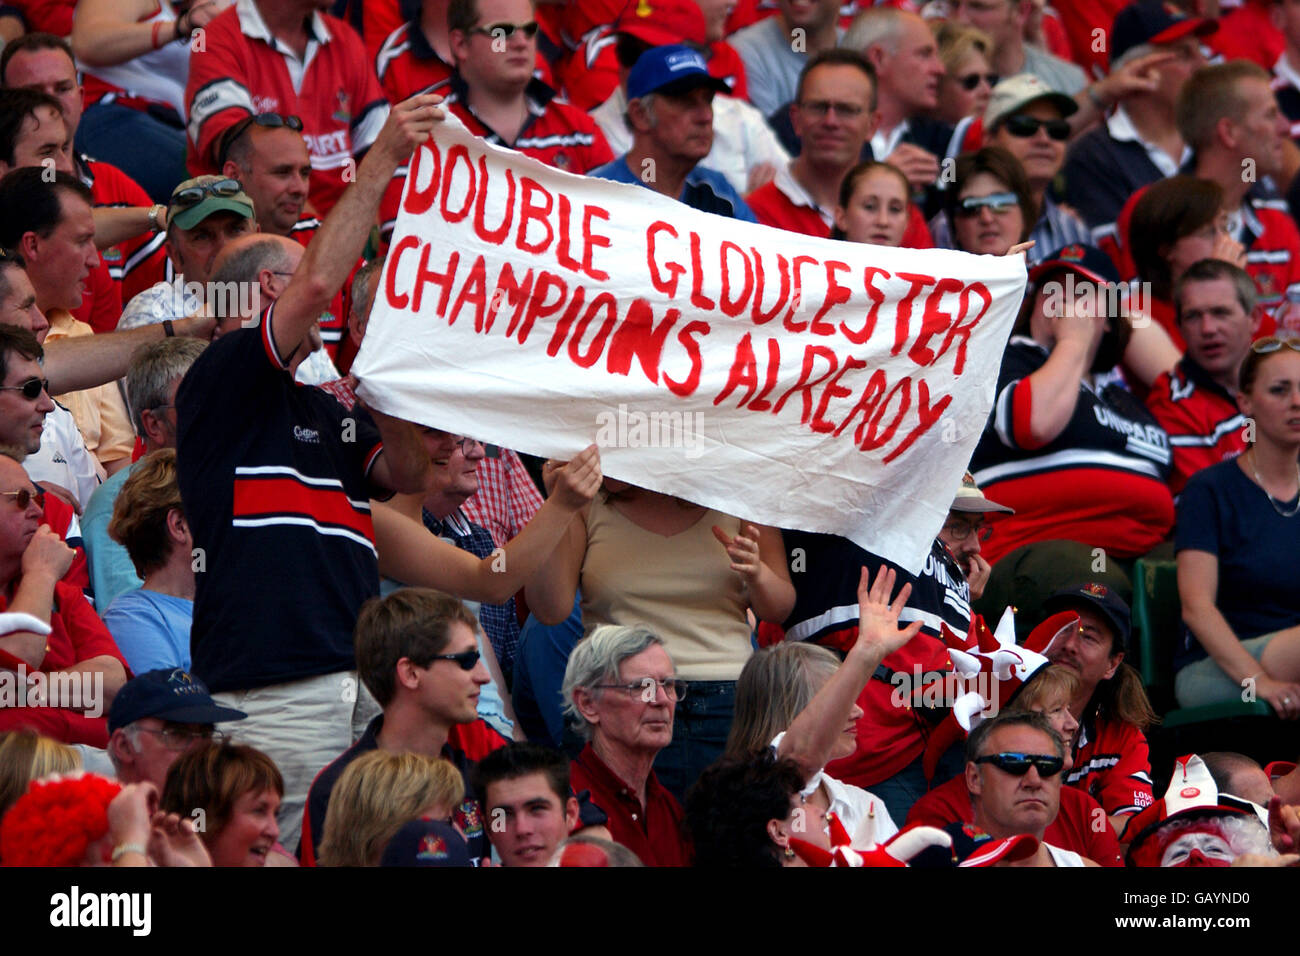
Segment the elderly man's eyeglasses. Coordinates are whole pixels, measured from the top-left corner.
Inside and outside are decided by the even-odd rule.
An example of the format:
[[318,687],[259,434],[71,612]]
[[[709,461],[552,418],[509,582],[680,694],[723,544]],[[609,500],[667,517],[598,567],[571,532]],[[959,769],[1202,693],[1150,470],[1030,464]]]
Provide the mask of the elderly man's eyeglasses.
[[208,195],[223,197],[231,197],[242,191],[242,185],[234,179],[226,178],[211,183],[201,184],[189,187],[174,193],[171,198],[171,204],[181,208],[186,208],[196,205]]
[[950,538],[955,542],[963,542],[972,535],[976,535],[981,543],[989,540],[993,533],[993,527],[986,523],[971,524],[958,521],[950,521],[943,526],[942,533]]
[[650,676],[624,684],[599,684],[594,686],[599,689],[621,690],[633,696],[639,696],[647,702],[651,702],[657,698],[657,688],[663,688],[665,694],[670,701],[680,701],[686,696],[688,685],[686,681],[678,679],[658,680]]
[[473,649],[453,654],[432,655],[429,661],[443,660],[454,661],[463,671],[470,671],[474,669],[480,660],[480,652],[476,649]]
[[1064,758],[1052,755],[1030,754],[1018,752],[1004,752],[976,758],[975,763],[980,764],[988,763],[1013,776],[1025,776],[1032,765],[1037,771],[1040,777],[1047,778],[1060,774],[1064,766]]
[[971,218],[978,216],[982,208],[988,208],[998,215],[1002,215],[1008,213],[1019,204],[1016,195],[1010,192],[1003,192],[981,197],[967,197],[960,200],[956,206],[955,213],[958,217]]
[[39,509],[44,509],[46,494],[43,490],[20,489],[16,491],[0,492],[0,496],[12,497],[19,511],[25,511],[34,499]]
[[539,30],[539,25],[535,20],[522,24],[516,24],[504,22],[474,28],[467,32],[471,34],[480,34],[496,38],[500,38],[508,40],[518,31],[522,33],[525,38],[532,39],[536,36]]
[[136,727],[137,731],[151,734],[160,738],[164,747],[169,750],[176,751],[184,751],[197,741],[220,743],[230,738],[226,733],[210,730],[195,731],[177,727],[166,727],[159,729]]
[[38,399],[43,391],[48,392],[49,388],[48,380],[34,377],[23,382],[16,386],[0,386],[0,390],[15,390],[20,392],[24,398],[30,401],[34,401]]

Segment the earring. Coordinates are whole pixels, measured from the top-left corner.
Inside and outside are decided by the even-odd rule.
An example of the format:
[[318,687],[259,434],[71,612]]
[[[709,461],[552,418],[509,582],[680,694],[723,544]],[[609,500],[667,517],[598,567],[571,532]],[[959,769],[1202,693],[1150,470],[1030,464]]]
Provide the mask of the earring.
[[796,855],[792,848],[786,846],[783,851],[783,855],[786,860],[791,861],[795,859]]

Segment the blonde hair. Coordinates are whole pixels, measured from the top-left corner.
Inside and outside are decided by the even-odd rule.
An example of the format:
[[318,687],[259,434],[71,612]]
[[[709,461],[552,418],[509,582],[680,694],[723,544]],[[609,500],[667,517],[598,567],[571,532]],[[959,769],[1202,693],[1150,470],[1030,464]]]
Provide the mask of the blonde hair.
[[960,24],[950,20],[931,20],[930,26],[935,38],[938,49],[938,55],[948,75],[953,76],[966,58],[973,52],[980,53],[987,61],[991,56],[993,44],[989,36],[977,28]]
[[391,753],[376,749],[353,761],[341,775],[330,796],[319,857],[321,866],[377,866],[386,845],[402,826],[431,807],[440,807],[449,812],[464,800],[464,784],[459,771],[448,761],[412,753]]
[[0,733],[0,818],[26,792],[31,782],[54,773],[65,773],[82,769],[80,754],[69,746],[28,729],[19,729]]
[[1248,102],[1240,84],[1247,80],[1256,80],[1266,83],[1270,82],[1272,76],[1256,63],[1244,60],[1232,60],[1204,67],[1192,74],[1179,92],[1176,107],[1176,123],[1186,143],[1195,151],[1200,151],[1213,143],[1216,127],[1221,119],[1230,118],[1237,122],[1248,110]]
[[1060,665],[1050,665],[1038,672],[1019,691],[1012,702],[1010,709],[1018,711],[1031,711],[1038,707],[1044,707],[1048,701],[1060,700],[1067,704],[1072,701],[1080,686],[1080,679],[1072,670]]
[[754,653],[745,665],[737,682],[734,716],[724,757],[742,759],[766,750],[776,735],[787,730],[795,718],[806,708],[818,691],[839,667],[840,661],[835,653],[821,646],[800,642],[784,642]]

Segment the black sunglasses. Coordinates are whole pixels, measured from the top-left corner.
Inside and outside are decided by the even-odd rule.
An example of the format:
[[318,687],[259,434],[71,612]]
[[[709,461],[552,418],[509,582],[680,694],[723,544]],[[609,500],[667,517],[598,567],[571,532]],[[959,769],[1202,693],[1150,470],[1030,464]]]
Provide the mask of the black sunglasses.
[[44,490],[38,489],[34,491],[27,489],[21,489],[16,491],[2,492],[0,496],[13,497],[17,506],[20,511],[25,511],[34,499],[39,509],[44,509],[46,494]]
[[1016,776],[1025,776],[1032,765],[1038,772],[1039,776],[1045,779],[1059,774],[1064,766],[1064,758],[1055,756],[1014,752],[1004,752],[975,758],[975,764],[990,763],[1007,773]]
[[43,391],[48,392],[49,388],[48,380],[33,377],[16,386],[0,386],[0,390],[19,390],[24,398],[31,401],[37,400]]
[[205,196],[210,195],[225,197],[233,196],[242,191],[242,185],[234,179],[226,178],[211,183],[195,185],[173,193],[171,200],[171,205],[186,209],[202,201]]
[[521,31],[527,40],[535,37],[539,31],[539,25],[535,20],[524,24],[516,24],[505,22],[474,28],[467,32],[471,34],[482,34],[495,38],[499,37],[508,40],[513,36],[516,31]]
[[480,653],[477,649],[473,649],[454,654],[431,655],[430,661],[439,660],[445,660],[454,661],[463,671],[470,671],[474,669],[480,658]]
[[1005,120],[1005,127],[1012,135],[1021,138],[1034,137],[1040,128],[1044,128],[1051,139],[1062,142],[1067,140],[1070,135],[1070,125],[1063,119],[1044,120],[1021,114],[1015,114]]
[[304,128],[301,118],[295,115],[284,115],[272,112],[265,112],[247,117],[234,125],[225,135],[222,141],[222,147],[218,158],[219,164],[224,165],[229,150],[250,126],[254,124],[264,128],[285,128],[301,133]]
[[985,82],[991,87],[995,87],[1000,80],[999,74],[989,74],[973,73],[964,76],[954,77],[955,81],[967,92],[972,92],[978,87],[981,81]]

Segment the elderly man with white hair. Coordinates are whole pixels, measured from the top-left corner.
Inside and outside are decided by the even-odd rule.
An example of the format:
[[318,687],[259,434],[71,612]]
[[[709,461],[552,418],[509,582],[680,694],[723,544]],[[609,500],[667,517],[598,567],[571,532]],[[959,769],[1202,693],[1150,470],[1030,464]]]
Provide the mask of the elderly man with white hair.
[[683,812],[679,803],[655,776],[652,767],[656,755],[671,742],[675,707],[688,685],[676,677],[675,666],[661,639],[645,627],[599,626],[570,654],[563,685],[566,712],[573,718],[575,730],[588,742],[571,766],[571,785],[575,792],[590,791],[591,801],[606,813],[612,839],[634,851],[641,860],[652,866],[686,866],[690,855],[683,829]]

